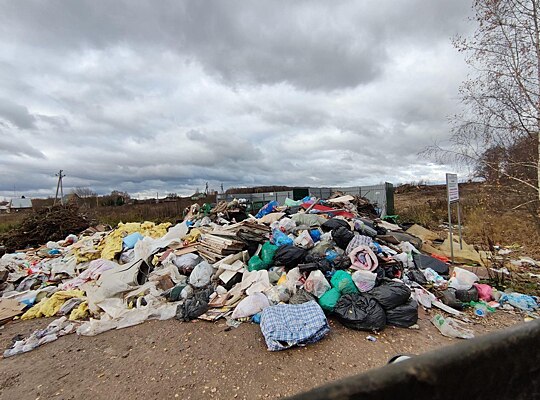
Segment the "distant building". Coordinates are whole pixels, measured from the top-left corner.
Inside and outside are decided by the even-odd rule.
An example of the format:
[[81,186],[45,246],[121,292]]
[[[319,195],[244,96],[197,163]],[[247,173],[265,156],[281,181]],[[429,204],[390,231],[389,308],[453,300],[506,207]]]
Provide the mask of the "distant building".
[[25,210],[31,210],[32,208],[32,201],[30,198],[26,198],[23,196],[20,198],[13,198],[9,203],[7,207],[8,207],[9,212],[17,212]]
[[63,204],[78,204],[82,197],[75,193],[70,193],[65,195],[64,195],[63,199],[62,197]]

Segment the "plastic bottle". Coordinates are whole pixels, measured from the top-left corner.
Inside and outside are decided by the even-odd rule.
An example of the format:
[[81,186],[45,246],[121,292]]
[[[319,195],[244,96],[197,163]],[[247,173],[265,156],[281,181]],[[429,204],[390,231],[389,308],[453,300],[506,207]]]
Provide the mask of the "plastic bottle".
[[483,301],[476,302],[472,301],[468,303],[468,304],[474,308],[474,314],[480,317],[484,317],[488,316],[489,313],[491,313],[495,312],[495,309],[491,307],[486,303]]
[[481,303],[477,303],[474,307],[474,314],[480,317],[485,317],[487,316],[488,310],[487,306]]

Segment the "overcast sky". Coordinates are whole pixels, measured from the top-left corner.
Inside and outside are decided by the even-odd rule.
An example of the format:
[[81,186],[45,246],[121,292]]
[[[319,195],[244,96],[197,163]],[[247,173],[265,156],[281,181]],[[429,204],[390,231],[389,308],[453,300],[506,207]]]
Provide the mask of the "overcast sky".
[[387,181],[395,183],[421,180],[442,181],[448,168],[418,156],[418,150],[449,135],[448,116],[458,111],[458,86],[468,73],[462,56],[451,46],[450,37],[475,29],[466,19],[471,11],[471,0],[375,1],[116,1],[1,1],[0,6],[0,196],[11,197],[15,188],[17,195],[42,196],[54,195],[56,171],[65,169],[65,191],[75,186],[88,186],[102,194],[117,188],[141,196],[175,192],[188,195],[208,181],[211,188],[277,184],[315,186],[364,185]]

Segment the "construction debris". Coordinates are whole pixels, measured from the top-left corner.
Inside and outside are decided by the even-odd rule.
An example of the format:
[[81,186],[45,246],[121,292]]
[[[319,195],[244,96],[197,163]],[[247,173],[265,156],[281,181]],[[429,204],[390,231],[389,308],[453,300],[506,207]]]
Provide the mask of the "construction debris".
[[[88,228],[89,222],[71,207],[57,207],[28,218],[8,243],[10,251],[0,259],[0,313],[3,321],[22,315],[23,319],[51,316],[59,317],[46,328],[16,342],[4,353],[5,357],[16,355],[74,332],[83,336],[92,336],[109,330],[126,328],[151,319],[167,319],[216,321],[223,318],[230,330],[243,322],[260,323],[269,350],[281,350],[322,340],[331,328],[325,316],[333,315],[348,328],[373,332],[383,330],[388,325],[404,328],[417,327],[418,307],[435,307],[455,318],[437,315],[432,322],[444,335],[469,339],[473,334],[458,326],[468,317],[485,318],[497,309],[523,310],[530,317],[537,317],[538,299],[518,293],[502,293],[483,282],[470,270],[449,267],[445,242],[436,234],[416,225],[406,232],[397,224],[377,219],[373,206],[360,197],[339,194],[328,200],[312,198],[286,200],[284,206],[272,201],[261,208],[255,217],[248,213],[243,201],[221,202],[215,206],[191,206],[183,222],[173,226],[149,222],[121,224],[111,231],[103,227]],[[478,261],[473,247],[464,246],[467,261]]]

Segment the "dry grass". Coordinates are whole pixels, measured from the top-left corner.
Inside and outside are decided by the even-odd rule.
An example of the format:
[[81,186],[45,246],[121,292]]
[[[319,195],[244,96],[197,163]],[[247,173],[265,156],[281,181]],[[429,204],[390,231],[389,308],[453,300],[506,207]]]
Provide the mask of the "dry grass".
[[[540,250],[539,227],[532,215],[526,210],[512,210],[520,200],[504,189],[490,187],[477,183],[460,185],[463,232],[466,242],[484,247],[486,235],[495,243],[504,246],[521,245],[523,253],[533,257],[540,256]],[[444,185],[410,188],[402,191],[398,190],[395,197],[396,203],[396,212],[400,215],[400,222],[415,222],[433,230],[441,230],[441,224],[448,221],[446,197],[446,190]],[[454,221],[456,221],[454,208]]]
[[19,225],[27,214],[28,213],[11,213],[9,214],[0,214],[0,234],[7,232]]

